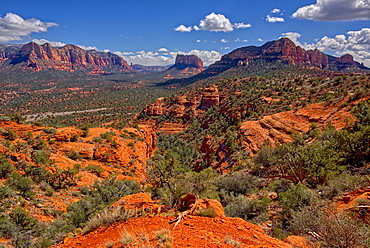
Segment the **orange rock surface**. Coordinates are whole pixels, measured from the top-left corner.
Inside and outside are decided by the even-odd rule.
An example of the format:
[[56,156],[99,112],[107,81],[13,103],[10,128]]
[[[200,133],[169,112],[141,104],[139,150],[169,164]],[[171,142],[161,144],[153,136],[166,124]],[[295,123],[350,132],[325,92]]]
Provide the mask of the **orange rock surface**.
[[287,111],[263,117],[261,120],[255,121],[248,121],[241,124],[240,131],[243,135],[244,143],[246,146],[246,150],[249,150],[253,154],[257,152],[265,141],[268,140],[273,144],[279,143],[280,144],[293,141],[292,134],[306,132],[308,131],[313,123],[318,124],[321,128],[331,122],[334,127],[339,128],[343,128],[349,120],[354,120],[354,118],[350,113],[348,108],[341,108],[336,105],[326,105],[322,103],[316,103],[307,106],[296,111]]
[[133,242],[126,247],[158,247],[159,243],[155,233],[164,229],[169,231],[173,241],[171,247],[177,248],[188,247],[202,247],[206,248],[215,247],[235,247],[231,242],[239,243],[241,247],[258,248],[278,247],[281,248],[293,248],[289,244],[266,235],[261,228],[253,224],[247,222],[239,218],[218,217],[214,218],[194,216],[189,216],[184,219],[175,227],[171,223],[175,217],[147,216],[149,217],[135,217],[130,219],[126,222],[119,222],[107,227],[102,227],[86,235],[79,235],[70,239],[65,239],[63,243],[54,246],[55,248],[78,247],[82,248],[99,247],[105,247],[108,242],[114,243],[114,247],[120,247],[119,240],[123,233],[129,233],[133,238]]

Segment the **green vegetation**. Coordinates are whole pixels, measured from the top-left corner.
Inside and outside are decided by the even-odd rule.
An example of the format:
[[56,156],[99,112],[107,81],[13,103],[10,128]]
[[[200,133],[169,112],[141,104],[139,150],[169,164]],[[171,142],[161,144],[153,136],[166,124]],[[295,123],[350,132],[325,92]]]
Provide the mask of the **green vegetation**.
[[[265,223],[270,227],[269,234],[282,239],[290,235],[302,235],[324,247],[369,247],[369,233],[368,214],[363,212],[339,213],[329,208],[330,202],[343,193],[363,187],[368,181],[370,157],[370,101],[354,102],[370,95],[369,75],[335,75],[331,72],[313,69],[300,68],[282,63],[273,63],[265,67],[264,61],[258,61],[249,67],[227,70],[214,77],[205,78],[191,85],[192,89],[186,93],[187,99],[199,97],[204,90],[199,87],[216,83],[221,97],[218,103],[195,115],[192,109],[187,109],[184,117],[178,118],[170,110],[160,116],[149,117],[143,112],[140,119],[152,119],[159,125],[166,121],[187,124],[188,128],[182,133],[171,135],[159,134],[154,157],[147,162],[148,180],[142,182],[146,191],[169,207],[176,207],[184,194],[192,194],[204,198],[218,199],[224,207],[226,215],[238,217],[257,224]],[[15,247],[47,247],[62,240],[65,235],[72,237],[78,233],[87,233],[102,225],[108,225],[115,221],[128,219],[135,213],[109,206],[115,201],[126,195],[141,191],[141,186],[136,182],[109,177],[90,186],[81,187],[79,192],[72,192],[80,199],[68,206],[66,213],[50,210],[56,221],[45,224],[32,217],[26,209],[27,204],[38,205],[38,195],[51,196],[76,186],[81,165],[59,169],[50,157],[55,140],[56,128],[42,128],[40,136],[29,134],[23,136],[11,129],[0,129],[0,143],[6,155],[0,155],[0,237],[11,239],[11,245]],[[150,83],[145,76],[135,82],[128,73],[122,80],[122,75],[112,74],[103,79],[77,72],[75,81],[67,77],[65,72],[50,71],[32,74],[33,84],[20,83],[29,94],[7,96],[0,100],[5,112],[18,122],[24,122],[24,114],[34,115],[35,119],[54,126],[79,125],[83,131],[81,135],[74,135],[69,141],[74,142],[89,136],[89,128],[109,122],[116,128],[121,128],[149,102],[160,96],[166,96],[165,104],[175,108],[177,96],[170,97],[180,86],[190,84],[187,80],[173,81],[161,86],[155,84],[162,81],[158,78]],[[239,128],[244,121],[258,120],[264,116],[288,110],[295,111],[309,104],[323,102],[351,109],[358,120],[337,131],[329,124],[321,130],[314,124],[308,132],[293,135],[295,139],[290,143],[271,145],[268,141],[253,158],[245,148],[243,137]],[[119,148],[118,139],[131,139],[126,145],[134,150],[136,140],[143,140],[133,133],[127,132],[119,136],[112,132],[103,133],[98,137],[94,137],[92,143],[112,150]],[[172,238],[168,232],[155,234],[160,246],[171,246]],[[103,169],[95,165],[89,165],[82,169],[102,177]],[[81,154],[74,150],[66,151],[70,159],[77,161],[82,159]],[[53,91],[43,78],[46,74],[58,83]],[[54,115],[58,113],[99,108],[98,112],[79,112],[74,114]],[[216,217],[211,208],[199,212],[200,216]],[[128,235],[120,240],[121,245],[127,245],[133,242]],[[112,153],[108,152],[99,158],[103,162],[107,162]],[[240,243],[230,238],[226,242],[238,248]],[[139,161],[133,156],[129,163],[133,166]],[[20,90],[15,85],[7,90]],[[134,168],[125,175],[133,175]],[[5,96],[4,91],[0,89],[0,96]],[[16,152],[22,156],[12,156]],[[23,159],[23,155],[31,160]]]
[[[204,133],[197,134],[195,128],[190,132],[167,136],[162,134],[158,140],[158,151],[148,165],[148,169],[152,185],[151,191],[167,205],[174,206],[183,193],[197,194],[201,197],[219,199],[224,207],[227,216],[236,216],[257,224],[269,221],[272,226],[270,234],[283,239],[291,234],[304,236],[324,247],[368,247],[370,240],[367,235],[370,231],[370,227],[367,222],[363,222],[358,219],[359,212],[347,213],[338,213],[334,211],[330,214],[325,210],[330,208],[330,200],[342,193],[364,187],[368,179],[361,175],[368,175],[368,165],[370,161],[370,101],[362,101],[355,105],[351,110],[358,120],[353,123],[349,123],[344,129],[336,130],[330,124],[320,131],[314,124],[309,131],[300,135],[295,135],[293,142],[280,145],[272,146],[268,143],[250,160],[245,167],[239,167],[235,172],[220,176],[212,167],[217,168],[218,157],[211,158],[208,168],[204,166],[200,171],[198,166],[206,158],[200,149],[196,149],[196,135],[204,135]],[[237,134],[233,135],[233,130],[229,129],[227,135],[217,133],[215,128],[209,127],[203,131],[215,130],[213,138],[229,148],[230,158],[241,148],[235,145]],[[364,221],[369,217],[368,213],[361,213],[367,215],[361,217]],[[272,209],[282,209],[278,212],[270,211]],[[341,232],[340,236],[334,234]],[[211,214],[206,212],[205,216]]]

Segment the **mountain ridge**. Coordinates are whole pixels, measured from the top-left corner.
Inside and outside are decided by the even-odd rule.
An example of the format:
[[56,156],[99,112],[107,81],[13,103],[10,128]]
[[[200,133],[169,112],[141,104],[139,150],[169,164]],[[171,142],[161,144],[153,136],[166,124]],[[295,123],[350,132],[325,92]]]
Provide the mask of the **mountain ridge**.
[[209,66],[208,70],[205,70],[204,73],[213,74],[217,74],[233,67],[244,67],[249,65],[253,60],[263,59],[269,61],[280,60],[286,63],[295,65],[299,64],[303,65],[316,67],[320,69],[325,69],[337,71],[349,70],[356,71],[362,69],[370,69],[358,62],[354,61],[352,55],[346,54],[338,58],[333,56],[324,54],[318,50],[305,50],[301,47],[296,45],[288,38],[280,38],[279,40],[271,41],[259,47],[255,46],[249,46],[236,49],[229,53],[222,56],[220,60]]
[[24,45],[17,51],[16,50],[17,46],[3,46],[0,50],[0,57],[4,60],[8,60],[10,65],[16,65],[20,64],[26,68],[30,68],[36,71],[39,71],[46,68],[53,68],[66,71],[74,71],[75,69],[92,67],[109,68],[115,67],[119,70],[124,71],[132,71],[132,69],[124,59],[112,53],[99,52],[94,50],[85,50],[75,45],[69,44],[59,48],[54,48],[48,43],[41,45],[34,42],[31,42]]

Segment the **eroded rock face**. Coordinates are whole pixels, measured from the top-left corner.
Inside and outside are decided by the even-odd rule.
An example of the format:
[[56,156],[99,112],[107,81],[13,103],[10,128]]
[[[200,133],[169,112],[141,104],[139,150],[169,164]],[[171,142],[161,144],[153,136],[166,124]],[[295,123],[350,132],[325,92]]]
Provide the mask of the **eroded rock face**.
[[198,56],[194,55],[181,55],[179,54],[176,56],[175,65],[185,65],[188,67],[196,67],[194,68],[199,69],[203,70],[204,69],[203,64],[203,62]]
[[316,49],[314,50],[310,50],[306,52],[308,53],[310,60],[311,64],[316,67],[323,69],[328,67],[329,60],[328,62],[328,56],[325,54]]
[[[263,59],[269,61],[280,60],[289,64],[299,64],[317,67],[318,68],[323,69],[327,68],[335,70],[341,70],[352,67],[360,68],[351,55],[347,54],[339,58],[332,57],[325,54],[316,49],[316,50],[305,51],[302,47],[296,45],[288,38],[282,38],[278,40],[269,42],[259,47],[254,46],[242,47],[222,56],[221,60],[211,65],[205,72],[209,74],[216,74],[226,70],[232,67],[248,66],[252,60]],[[331,64],[334,67],[330,67]]]
[[217,85],[212,85],[206,88],[205,89],[202,98],[201,103],[199,107],[201,110],[205,110],[219,103],[220,99],[220,97]]
[[47,43],[41,46],[33,42],[30,42],[22,47],[14,56],[10,63],[14,65],[25,62],[27,67],[31,67],[37,71],[46,68],[54,68],[60,70],[72,70],[76,68],[92,66],[103,67],[116,67],[122,70],[131,70],[131,68],[127,63],[127,62],[117,55],[110,53],[102,53],[94,51],[87,51],[75,45],[69,45],[59,48],[54,48],[49,44]]
[[217,85],[211,85],[204,89],[202,94],[197,96],[186,96],[188,95],[175,96],[170,102],[164,98],[159,98],[152,104],[144,108],[143,113],[148,116],[158,116],[165,115],[177,118],[184,118],[188,120],[193,117],[197,116],[204,111],[220,102],[220,96]]
[[345,64],[354,65],[356,64],[354,60],[352,55],[348,54],[346,54],[336,59],[337,62],[341,64]]
[[290,39],[286,38],[282,38],[278,40],[267,44],[263,46],[262,50],[262,54],[261,57],[267,59],[276,59],[285,60],[290,64],[309,64],[310,60],[308,55],[304,49],[300,47],[295,45]]

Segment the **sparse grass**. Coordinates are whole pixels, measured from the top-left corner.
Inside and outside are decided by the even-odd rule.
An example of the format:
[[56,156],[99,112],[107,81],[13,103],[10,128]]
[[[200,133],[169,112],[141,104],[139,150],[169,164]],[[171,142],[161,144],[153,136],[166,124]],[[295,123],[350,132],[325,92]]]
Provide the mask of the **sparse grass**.
[[116,208],[108,208],[106,209],[102,212],[96,215],[89,219],[89,220],[86,224],[85,228],[83,229],[83,233],[85,234],[90,232],[104,225],[109,225],[115,222],[122,220],[126,221],[130,218],[135,215],[136,211],[134,210],[127,210],[124,208],[118,207],[114,207]]
[[105,247],[110,248],[114,247],[114,242],[110,240],[105,243]]
[[231,245],[235,247],[240,248],[242,247],[239,242],[230,237],[226,237],[225,239],[225,243]]
[[122,233],[120,238],[119,241],[119,243],[123,246],[121,247],[125,247],[132,243],[134,241],[134,237],[129,233],[126,231]]
[[173,238],[169,229],[164,228],[160,230],[156,232],[155,231],[155,235],[158,241],[159,245],[159,247],[169,248],[172,247]]
[[214,218],[218,216],[218,215],[214,208],[204,208],[206,209],[201,209],[198,211],[198,215],[203,217],[207,217]]

